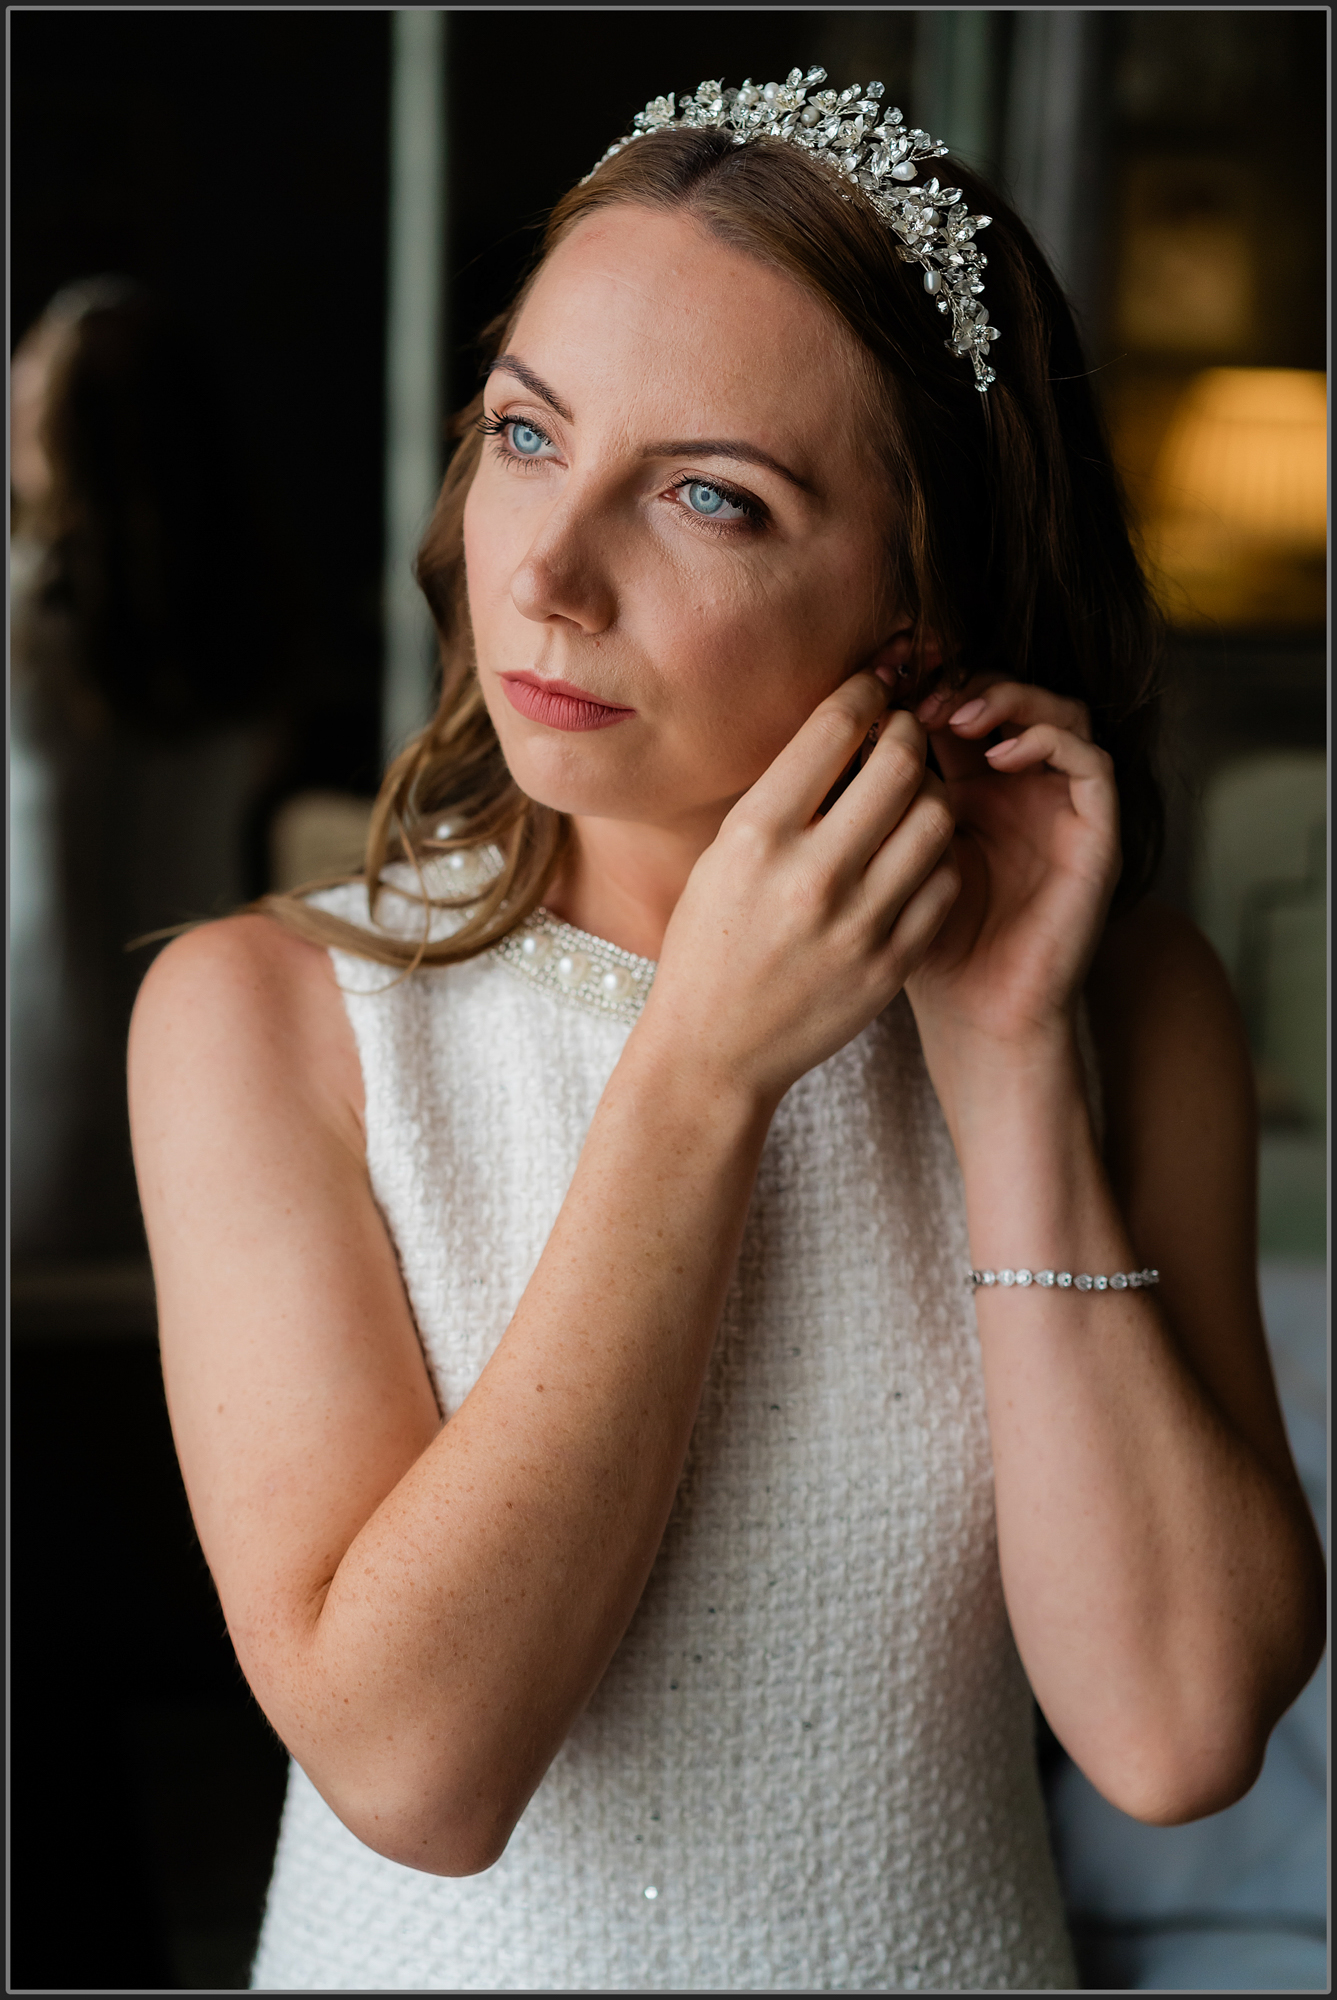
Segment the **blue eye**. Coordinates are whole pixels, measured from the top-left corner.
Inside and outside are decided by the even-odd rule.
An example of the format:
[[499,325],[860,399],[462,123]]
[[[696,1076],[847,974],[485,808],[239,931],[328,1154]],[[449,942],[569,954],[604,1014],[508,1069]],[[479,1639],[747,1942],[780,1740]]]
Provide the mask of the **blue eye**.
[[690,481],[681,489],[685,494],[688,505],[693,511],[705,517],[721,520],[743,521],[754,517],[754,511],[732,499],[718,487],[699,481]]
[[514,420],[509,426],[511,446],[518,455],[526,457],[535,457],[549,441],[545,435],[534,427],[520,420]]
[[685,489],[689,506],[698,513],[709,516],[717,516],[729,505],[724,496],[715,488],[700,482],[690,482]]

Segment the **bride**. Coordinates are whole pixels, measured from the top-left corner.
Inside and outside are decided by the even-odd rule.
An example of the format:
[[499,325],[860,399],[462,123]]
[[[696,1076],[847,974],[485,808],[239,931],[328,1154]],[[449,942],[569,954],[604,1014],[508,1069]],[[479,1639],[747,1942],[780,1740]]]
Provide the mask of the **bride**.
[[553,215],[537,268],[499,324],[418,564],[442,637],[440,711],[388,773],[363,878],[194,930],[154,962],[131,1033],[130,1095],[172,1419],[193,1512],[243,1671],[295,1762],[253,1983],[269,1988],[862,1990],[1074,1985],[1036,1774],[1031,1694],[1079,1767],[1125,1813],[1168,1825],[1239,1798],[1323,1646],[1322,1562],[1279,1418],[1256,1300],[1250,1059],[1220,967],[1189,924],[1144,899],[1157,854],[1151,622],[1065,304],[1028,235],[1000,208],[980,256],[982,185],[923,179],[939,148],[878,101],[793,72],[787,84],[658,100]]

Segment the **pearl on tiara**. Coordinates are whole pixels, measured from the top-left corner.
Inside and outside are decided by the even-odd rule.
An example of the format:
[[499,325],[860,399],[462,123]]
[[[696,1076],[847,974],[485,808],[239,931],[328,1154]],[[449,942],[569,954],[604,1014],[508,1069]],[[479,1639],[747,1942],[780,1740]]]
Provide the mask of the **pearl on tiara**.
[[990,344],[1000,338],[983,304],[981,275],[987,261],[972,239],[992,218],[969,214],[960,190],[941,188],[936,177],[913,189],[920,160],[944,155],[950,149],[918,128],[906,128],[900,109],[882,110],[883,84],[874,82],[837,91],[816,88],[826,82],[825,69],[791,70],[785,83],[757,86],[749,78],[738,88],[703,80],[692,97],[657,96],[634,118],[632,131],[609,147],[589,176],[636,139],[667,129],[715,129],[730,132],[736,145],[761,137],[780,139],[799,147],[857,186],[899,240],[901,259],[922,266],[924,287],[941,313],[952,315],[952,334],[945,344],[952,354],[972,361],[976,388],[983,393],[996,378],[987,358]]

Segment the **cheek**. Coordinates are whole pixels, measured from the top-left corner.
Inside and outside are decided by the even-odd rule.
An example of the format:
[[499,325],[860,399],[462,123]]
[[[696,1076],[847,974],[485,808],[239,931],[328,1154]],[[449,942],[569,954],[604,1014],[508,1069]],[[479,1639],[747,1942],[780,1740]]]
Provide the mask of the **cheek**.
[[497,526],[488,518],[490,512],[476,478],[466,499],[462,523],[467,592],[471,618],[476,628],[480,616],[485,616],[496,596],[499,571]]

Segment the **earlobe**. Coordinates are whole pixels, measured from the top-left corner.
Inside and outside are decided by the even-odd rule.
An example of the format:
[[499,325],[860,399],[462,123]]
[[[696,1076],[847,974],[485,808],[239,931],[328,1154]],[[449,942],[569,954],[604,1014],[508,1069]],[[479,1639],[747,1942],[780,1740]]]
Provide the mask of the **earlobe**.
[[[917,627],[911,623],[897,629],[878,646],[868,664],[869,669],[890,685],[910,676],[916,653]],[[942,665],[942,647],[935,634],[925,633],[918,651],[918,665],[921,675],[926,678],[936,673]]]

